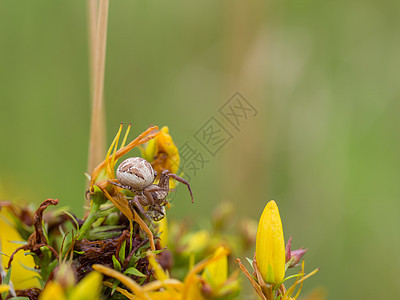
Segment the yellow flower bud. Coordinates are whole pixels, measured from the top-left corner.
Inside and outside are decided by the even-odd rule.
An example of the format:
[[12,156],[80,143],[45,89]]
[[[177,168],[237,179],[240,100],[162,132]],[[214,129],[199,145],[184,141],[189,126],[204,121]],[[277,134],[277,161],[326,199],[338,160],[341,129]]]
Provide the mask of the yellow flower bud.
[[276,202],[272,200],[266,206],[259,221],[256,240],[256,260],[263,279],[268,283],[279,283],[283,281],[285,273],[285,248],[283,232],[281,220],[278,208]]

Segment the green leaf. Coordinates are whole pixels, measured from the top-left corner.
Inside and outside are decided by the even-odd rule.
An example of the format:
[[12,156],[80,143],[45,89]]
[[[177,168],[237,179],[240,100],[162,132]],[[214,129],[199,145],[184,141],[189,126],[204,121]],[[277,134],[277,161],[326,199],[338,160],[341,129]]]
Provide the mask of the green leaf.
[[149,248],[150,243],[149,242],[148,240],[147,242],[136,251],[136,253],[144,253],[146,257],[146,251],[147,253],[146,249]]
[[8,285],[10,282],[12,267],[12,265],[11,265],[6,274],[6,276],[5,276],[2,284],[4,284]]
[[143,278],[140,278],[138,283],[140,284],[138,285],[143,285],[146,279],[146,277],[141,277]]
[[10,256],[5,253],[1,252],[0,251],[0,255],[3,255],[8,257]]
[[63,212],[68,215],[74,222],[78,231],[79,231],[79,226],[78,222],[74,216],[70,213],[66,211]]
[[133,252],[132,251],[133,241],[133,227],[131,224],[130,229],[130,240],[129,249],[129,253]]
[[162,250],[155,250],[150,252],[154,254],[156,255],[166,250],[164,249],[160,249]]
[[15,244],[17,244],[26,245],[27,243],[27,241],[8,241]]
[[86,237],[89,240],[102,240],[112,238],[117,236],[120,235],[120,232],[115,231],[111,231],[109,232],[104,232],[94,233],[94,234],[90,232]]
[[46,223],[42,220],[42,230],[43,228],[42,232],[46,239],[47,244],[49,244],[48,229],[48,224]]
[[[140,259],[141,258],[143,258],[147,256],[147,251],[145,251],[147,247],[148,249],[148,244],[146,243],[145,245],[140,248],[139,248],[137,252],[140,253],[136,256]],[[164,249],[159,250],[152,251],[150,252],[156,255],[166,250]]]
[[117,288],[120,282],[120,281],[116,279],[115,278],[113,283],[111,295],[113,295]]
[[253,270],[254,272],[253,261],[254,260],[252,260],[247,257],[246,258],[246,259],[249,263],[251,267]]
[[121,265],[117,258],[116,258],[114,254],[112,257],[114,268],[116,270],[119,272],[121,272]]
[[120,261],[122,261],[122,263],[125,259],[126,242],[126,239],[122,244],[120,249],[119,254]]
[[65,233],[61,225],[59,225],[58,229],[59,229],[61,236],[64,237],[65,235]]
[[114,230],[116,230],[124,228],[126,226],[120,225],[108,225],[104,226],[100,226],[92,229],[90,233],[93,234]]
[[41,289],[45,289],[44,288],[46,284],[45,280],[44,282],[43,279],[39,276],[34,276],[34,279],[35,277],[38,281],[41,287]]
[[109,217],[112,213],[120,211],[114,206],[112,206],[107,208],[106,208],[99,211],[97,214],[99,218],[104,217]]
[[289,276],[285,278],[284,279],[282,282],[282,283],[286,281],[287,280],[298,277],[302,275],[303,274],[300,273],[296,274]]
[[206,277],[206,282],[210,284],[213,282],[213,279],[208,269],[206,268],[203,273],[203,274],[201,275]]
[[55,259],[51,261],[47,260],[45,262],[41,262],[41,271],[40,275],[42,279],[46,282],[54,269],[57,265],[58,264],[58,260]]
[[147,252],[141,252],[141,253],[136,256],[136,257],[138,260],[147,256]]
[[102,194],[103,193],[101,189],[96,185],[93,185],[93,193],[101,193]]
[[100,206],[102,204],[106,203],[108,200],[105,196],[102,191],[97,185],[93,185],[93,188],[94,192],[91,196],[92,201],[96,203],[96,204]]
[[27,270],[32,271],[38,273],[40,273],[40,270],[35,268],[29,267],[25,265],[19,261],[19,264],[24,268]]
[[11,222],[7,222],[10,226],[15,228],[19,233],[21,235],[22,239],[27,240],[29,237],[33,232],[33,226],[28,226],[21,221],[18,217],[13,214],[10,215],[10,216],[13,221],[13,223]]
[[136,264],[139,259],[137,256],[133,255],[132,256],[128,264],[128,267],[132,267],[136,265]]
[[30,300],[30,298],[26,297],[13,297],[8,299],[12,300]]
[[133,267],[131,267],[127,269],[124,273],[124,274],[128,274],[140,277],[147,277],[147,276],[140,272],[140,271]]

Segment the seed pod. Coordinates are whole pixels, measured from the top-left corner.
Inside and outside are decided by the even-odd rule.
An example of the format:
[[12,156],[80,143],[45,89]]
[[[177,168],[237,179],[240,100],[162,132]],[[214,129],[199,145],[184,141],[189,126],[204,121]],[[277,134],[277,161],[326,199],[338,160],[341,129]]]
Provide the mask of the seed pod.
[[122,162],[117,169],[116,176],[119,182],[123,185],[131,187],[134,190],[140,191],[152,184],[156,178],[156,174],[150,163],[144,159],[139,157],[131,157]]

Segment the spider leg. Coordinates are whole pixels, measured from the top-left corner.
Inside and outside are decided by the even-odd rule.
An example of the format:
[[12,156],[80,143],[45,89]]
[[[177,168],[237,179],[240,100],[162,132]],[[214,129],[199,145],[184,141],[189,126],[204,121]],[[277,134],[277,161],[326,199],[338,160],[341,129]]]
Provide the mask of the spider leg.
[[137,194],[138,194],[138,191],[133,190],[130,186],[120,184],[119,182],[115,182],[110,180],[108,180],[108,182],[123,189],[127,189],[131,191],[132,193]]
[[151,193],[151,190],[150,192],[147,188],[143,190],[143,193],[146,198],[149,205],[153,205],[154,203],[154,199]]
[[150,206],[154,206],[156,204],[161,206],[166,205],[167,201],[166,198],[169,193],[169,189],[167,188],[161,187],[157,185],[153,185],[144,189],[143,192],[144,195],[148,201]]
[[[167,170],[163,172],[161,176],[171,177],[172,178],[179,182],[180,182],[186,185],[187,186],[191,196],[191,200],[193,204],[193,201],[194,203],[193,196],[190,185],[188,181],[182,178],[175,174],[171,173]],[[161,179],[160,177],[160,181],[161,183]]]
[[151,186],[147,188],[146,187],[146,191],[151,192],[164,191],[169,192],[169,188],[167,186],[167,188],[156,185],[153,185]]
[[155,225],[154,224],[147,214],[140,202],[139,200],[139,196],[135,195],[133,199],[129,200],[129,205],[132,211],[134,209],[133,205],[135,205],[135,206],[139,211],[149,222],[153,227],[153,229]]
[[114,182],[110,180],[107,180],[108,182],[123,189],[130,189],[130,187],[128,186],[122,185],[118,182]]

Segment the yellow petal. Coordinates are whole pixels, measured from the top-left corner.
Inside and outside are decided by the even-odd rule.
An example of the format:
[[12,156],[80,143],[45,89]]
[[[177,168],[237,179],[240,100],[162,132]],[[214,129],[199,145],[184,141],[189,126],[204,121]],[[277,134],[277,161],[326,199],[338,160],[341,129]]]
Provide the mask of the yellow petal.
[[153,140],[148,141],[146,146],[145,148],[141,147],[139,148],[141,152],[143,158],[147,160],[147,161],[151,163],[154,159],[157,153],[157,146],[156,139],[151,139]]
[[166,247],[168,244],[168,224],[167,217],[162,218],[160,221],[156,223],[159,224],[160,240],[160,244],[162,248]]
[[93,271],[90,273],[78,283],[78,284],[71,292],[68,298],[72,300],[100,300],[100,289],[102,281],[102,275],[95,271]]
[[[149,128],[132,141],[127,145],[121,148],[113,154],[113,159],[115,163],[118,159],[126,154],[135,147],[139,146],[147,142],[157,136],[160,133],[157,131],[158,127],[154,126]],[[107,153],[106,159],[102,162],[95,168],[91,174],[90,191],[95,182],[98,182],[98,178],[100,173],[107,168],[108,159],[111,152],[115,144],[118,135],[119,139],[119,134],[118,132],[115,138],[109,149],[109,153]]]
[[222,250],[215,254],[210,258],[203,260],[190,269],[184,280],[183,299],[203,299],[200,289],[200,284],[201,278],[196,274],[203,270],[209,265],[218,260],[223,256],[227,256],[230,250],[223,248]]
[[[27,269],[23,267],[23,265],[31,268],[35,267],[34,261],[31,255],[24,255],[24,251],[19,251],[14,257],[12,265],[11,280],[16,290],[29,288],[36,287],[40,287],[38,280],[33,277],[39,275],[35,272]],[[10,216],[4,207],[0,212],[0,232],[1,252],[5,253],[8,257],[4,255],[0,255],[2,260],[3,266],[8,266],[9,257],[15,250],[17,248],[21,246],[20,244],[12,243],[12,241],[24,241],[21,237],[17,230],[12,225]]]
[[168,279],[168,277],[167,275],[162,268],[158,262],[157,264],[154,253],[148,252],[147,256],[149,263],[153,269],[154,273],[154,275],[158,281],[159,280],[162,281]]
[[227,279],[228,275],[228,262],[227,255],[226,251],[224,247],[220,246],[215,250],[213,257],[220,257],[215,261],[211,262],[204,270],[202,276],[213,288],[217,288],[223,285]]
[[112,277],[118,280],[128,288],[135,294],[139,296],[143,294],[142,289],[142,288],[139,284],[129,277],[115,270],[105,266],[98,264],[96,264],[92,266],[94,270],[98,271],[107,276]]
[[156,156],[160,153],[167,153],[167,158],[165,164],[161,167],[170,171],[175,174],[178,171],[180,162],[180,158],[178,149],[174,143],[167,126],[165,126],[160,130],[160,134],[156,138],[157,147],[157,151]]
[[[148,295],[152,300],[177,300],[182,299],[182,295],[178,292],[173,290],[165,290],[161,291],[149,292]],[[193,297],[193,299],[189,298],[191,300],[195,300]]]
[[48,283],[42,293],[40,294],[39,299],[40,300],[55,300],[53,299],[61,300],[65,300],[67,299],[65,295],[64,291],[61,286],[58,282],[51,282],[49,283]]
[[267,283],[280,283],[284,279],[285,271],[285,249],[283,232],[281,220],[278,208],[275,201],[271,200],[266,206],[260,218],[257,232],[256,245],[256,260],[262,276]]
[[9,290],[9,286],[4,284],[0,284],[0,293],[1,293],[5,292]]
[[202,251],[207,246],[210,239],[210,235],[207,230],[200,230],[187,237],[185,250],[183,252],[184,254],[189,255],[194,252],[197,253]]

